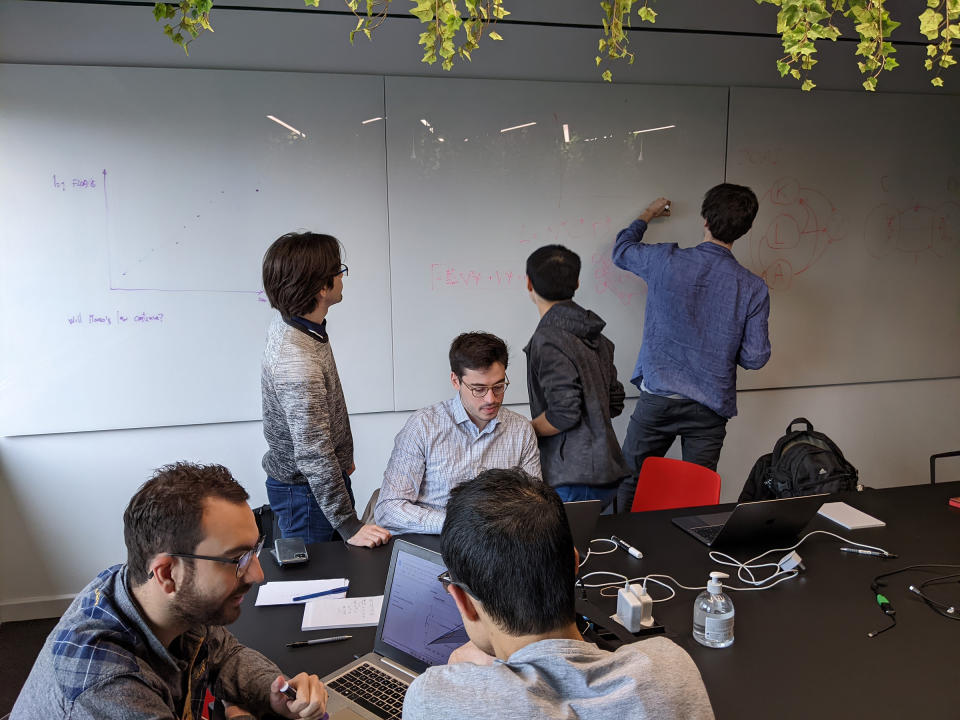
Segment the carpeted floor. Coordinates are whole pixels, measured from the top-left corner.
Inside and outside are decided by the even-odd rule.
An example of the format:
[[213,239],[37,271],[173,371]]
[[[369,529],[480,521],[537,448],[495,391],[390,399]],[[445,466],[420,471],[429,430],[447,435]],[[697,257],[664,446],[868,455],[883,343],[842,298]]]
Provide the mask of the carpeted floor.
[[58,618],[17,622],[6,622],[0,625],[0,718],[10,712],[22,686],[27,677],[40,650],[47,636],[57,622]]

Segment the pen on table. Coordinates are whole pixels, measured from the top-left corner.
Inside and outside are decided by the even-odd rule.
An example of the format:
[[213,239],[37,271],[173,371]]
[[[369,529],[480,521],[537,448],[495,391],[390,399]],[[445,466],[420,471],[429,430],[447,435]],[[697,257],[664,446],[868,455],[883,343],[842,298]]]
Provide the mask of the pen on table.
[[314,645],[336,642],[346,640],[353,637],[350,635],[340,635],[336,636],[298,641],[287,643],[286,647],[291,648],[304,647]]
[[630,555],[638,559],[644,558],[642,552],[625,541],[615,536],[611,536],[611,540]]
[[840,547],[841,552],[846,552],[877,557],[888,558],[897,558],[898,555],[881,551],[847,547]]
[[312,593],[294,597],[292,599],[293,602],[297,602],[337,593],[347,591],[349,587],[345,586]]
[[[289,685],[288,681],[285,680],[283,686],[280,688],[279,692],[283,694],[291,700],[296,700],[297,696],[296,690]],[[328,713],[324,713],[320,720],[329,720],[329,716]]]

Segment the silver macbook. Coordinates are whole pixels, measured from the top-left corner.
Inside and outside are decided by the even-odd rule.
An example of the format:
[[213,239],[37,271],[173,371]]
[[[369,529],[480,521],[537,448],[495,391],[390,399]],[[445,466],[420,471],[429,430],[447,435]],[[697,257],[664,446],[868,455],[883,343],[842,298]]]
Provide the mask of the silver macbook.
[[400,720],[405,692],[412,680],[430,666],[445,664],[452,651],[469,640],[454,601],[437,578],[447,570],[439,553],[397,539],[393,546],[381,613],[372,652],[322,678],[329,692],[327,712],[331,720]]
[[673,518],[673,523],[708,546],[756,544],[793,540],[815,515],[828,495],[817,495],[743,503],[738,504],[733,511],[682,516]]

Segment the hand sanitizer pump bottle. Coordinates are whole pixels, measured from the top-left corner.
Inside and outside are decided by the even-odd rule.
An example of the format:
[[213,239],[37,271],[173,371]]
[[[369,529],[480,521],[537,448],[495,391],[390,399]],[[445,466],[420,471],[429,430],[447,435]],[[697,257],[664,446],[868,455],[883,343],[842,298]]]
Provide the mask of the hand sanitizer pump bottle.
[[734,643],[734,607],[730,597],[722,592],[722,579],[730,576],[721,572],[711,572],[706,590],[697,596],[693,611],[693,637],[700,643],[708,647],[719,648],[728,647]]

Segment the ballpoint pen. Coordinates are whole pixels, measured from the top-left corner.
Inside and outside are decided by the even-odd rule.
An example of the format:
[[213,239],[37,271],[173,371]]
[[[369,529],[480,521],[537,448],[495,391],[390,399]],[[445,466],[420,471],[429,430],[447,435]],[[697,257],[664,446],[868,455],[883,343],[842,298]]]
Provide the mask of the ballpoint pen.
[[338,635],[340,636],[335,636],[298,641],[287,643],[286,647],[291,648],[304,647],[314,645],[329,643],[346,640],[353,637],[350,635]]
[[839,549],[843,552],[853,553],[870,556],[894,559],[898,557],[897,555],[883,551],[846,547],[842,547]]
[[294,597],[292,599],[293,602],[297,602],[337,593],[348,591],[347,585],[342,587],[334,588],[326,590]]

